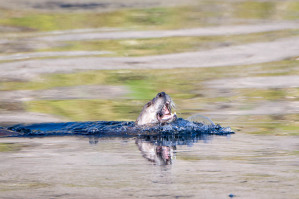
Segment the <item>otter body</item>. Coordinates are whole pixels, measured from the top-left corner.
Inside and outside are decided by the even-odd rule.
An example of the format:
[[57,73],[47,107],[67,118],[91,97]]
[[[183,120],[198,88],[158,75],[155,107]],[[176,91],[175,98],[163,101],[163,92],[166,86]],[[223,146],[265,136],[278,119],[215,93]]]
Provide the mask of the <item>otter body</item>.
[[139,116],[136,121],[136,125],[141,125],[158,124],[169,123],[175,121],[177,117],[175,113],[171,113],[171,110],[175,105],[170,96],[165,93],[166,92],[162,92],[157,94],[155,98],[152,99],[152,100],[145,104]]

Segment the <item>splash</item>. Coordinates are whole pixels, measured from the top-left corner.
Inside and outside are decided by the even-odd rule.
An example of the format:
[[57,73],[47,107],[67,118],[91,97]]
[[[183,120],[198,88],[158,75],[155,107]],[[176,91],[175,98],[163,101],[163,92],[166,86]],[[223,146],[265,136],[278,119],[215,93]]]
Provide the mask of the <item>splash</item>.
[[165,125],[141,126],[135,125],[135,122],[115,121],[103,121],[81,122],[53,123],[24,124],[20,124],[12,126],[6,129],[15,133],[8,134],[8,132],[6,136],[20,137],[24,137],[45,136],[53,136],[76,135],[84,135],[107,136],[127,136],[146,135],[169,134],[198,134],[221,135],[225,135],[234,133],[230,127],[221,127],[219,124],[215,125],[213,124],[207,125],[203,123],[195,122],[190,121],[179,118],[174,122]]

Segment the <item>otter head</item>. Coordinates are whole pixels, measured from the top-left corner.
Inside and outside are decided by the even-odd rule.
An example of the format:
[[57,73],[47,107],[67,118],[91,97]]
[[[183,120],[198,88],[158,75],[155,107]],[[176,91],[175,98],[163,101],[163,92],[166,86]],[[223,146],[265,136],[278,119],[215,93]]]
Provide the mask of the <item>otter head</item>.
[[159,124],[169,123],[173,121],[177,118],[175,113],[171,113],[171,109],[175,106],[173,101],[172,100],[169,95],[168,96],[165,92],[161,92],[157,94],[155,98],[154,98],[150,101],[144,106],[142,111],[136,121],[136,124],[139,125],[152,124],[156,124],[161,123]]

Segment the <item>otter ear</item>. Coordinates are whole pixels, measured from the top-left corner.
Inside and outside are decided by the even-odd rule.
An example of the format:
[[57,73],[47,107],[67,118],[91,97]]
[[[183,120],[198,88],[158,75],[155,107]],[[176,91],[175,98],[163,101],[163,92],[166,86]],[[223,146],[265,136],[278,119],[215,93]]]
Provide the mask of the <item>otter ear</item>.
[[152,105],[152,101],[149,101],[146,105],[146,107],[148,107]]

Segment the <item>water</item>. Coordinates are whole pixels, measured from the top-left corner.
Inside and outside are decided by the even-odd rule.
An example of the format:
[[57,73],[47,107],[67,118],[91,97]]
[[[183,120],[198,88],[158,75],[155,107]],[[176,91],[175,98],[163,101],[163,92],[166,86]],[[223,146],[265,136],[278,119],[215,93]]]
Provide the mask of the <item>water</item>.
[[102,138],[96,143],[93,138],[83,137],[52,137],[31,139],[27,138],[2,138],[0,146],[4,144],[10,145],[10,150],[1,153],[0,161],[1,177],[1,198],[114,198],[118,197],[127,198],[229,198],[230,194],[239,198],[296,198],[298,194],[298,151],[299,141],[291,137],[284,137],[249,135],[239,133],[229,137],[218,136],[205,140],[200,140],[192,145],[178,145],[171,147],[172,163],[167,164],[156,156],[152,155],[151,162],[148,154],[156,154],[151,152],[157,146],[150,142],[142,147],[137,147],[143,142],[135,138]]
[[169,94],[176,104],[177,116],[211,125],[211,121],[224,127],[230,126],[236,133],[227,137],[222,136],[187,138],[179,140],[166,139],[162,142],[147,138],[147,142],[135,136],[129,138],[113,137],[102,138],[69,136],[34,138],[0,138],[0,198],[238,198],[298,198],[299,130],[299,35],[298,22],[299,4],[297,0],[274,1],[270,0],[222,1],[190,0],[186,1],[162,0],[151,1],[91,0],[87,3],[70,0],[55,2],[43,0],[16,0],[0,2],[0,126],[9,126],[21,123],[92,121],[135,121],[144,105],[159,92],[163,91]]

